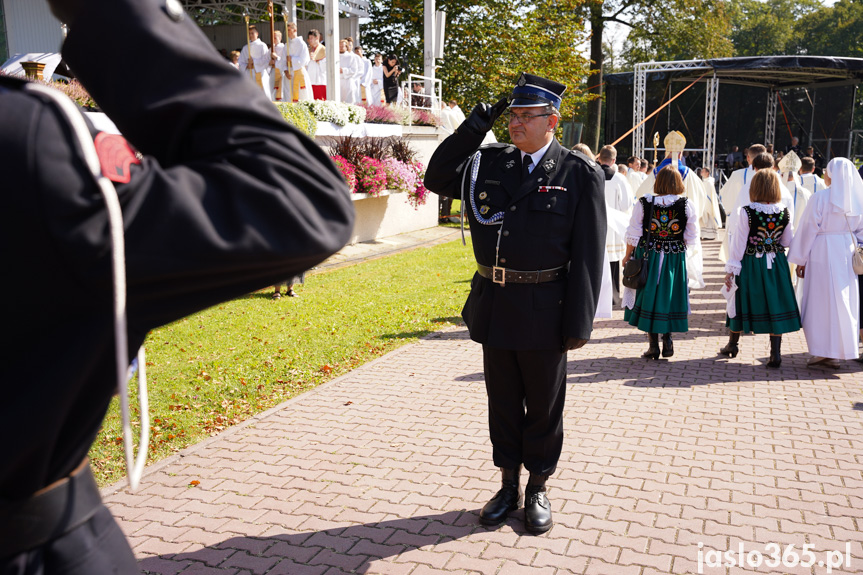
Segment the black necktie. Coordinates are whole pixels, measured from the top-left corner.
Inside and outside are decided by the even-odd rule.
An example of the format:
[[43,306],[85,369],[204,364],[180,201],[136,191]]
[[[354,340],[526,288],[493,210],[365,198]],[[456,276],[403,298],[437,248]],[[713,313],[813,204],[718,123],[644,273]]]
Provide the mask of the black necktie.
[[522,181],[526,181],[530,173],[529,167],[532,165],[532,157],[529,155],[525,155],[523,159],[522,174]]

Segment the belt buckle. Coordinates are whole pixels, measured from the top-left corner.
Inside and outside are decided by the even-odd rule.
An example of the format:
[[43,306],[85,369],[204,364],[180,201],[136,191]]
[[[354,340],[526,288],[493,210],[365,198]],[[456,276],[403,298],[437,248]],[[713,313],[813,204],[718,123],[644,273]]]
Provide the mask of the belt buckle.
[[492,279],[493,283],[496,283],[502,286],[506,285],[505,284],[505,273],[506,269],[502,267],[496,266],[492,266]]

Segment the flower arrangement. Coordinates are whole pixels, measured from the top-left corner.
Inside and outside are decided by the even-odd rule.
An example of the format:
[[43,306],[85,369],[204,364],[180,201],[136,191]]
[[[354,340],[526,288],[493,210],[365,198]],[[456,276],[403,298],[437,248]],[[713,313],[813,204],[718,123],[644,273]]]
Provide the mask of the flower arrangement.
[[274,103],[282,116],[288,123],[294,126],[306,134],[310,137],[314,137],[317,130],[317,121],[309,109],[296,103],[279,102]]
[[416,175],[416,187],[412,190],[408,190],[408,201],[417,209],[427,201],[428,191],[424,186],[423,181],[425,170],[421,162],[417,161],[413,161],[409,164]]
[[360,159],[357,167],[357,179],[359,191],[373,197],[378,197],[387,186],[387,175],[384,163],[380,160],[365,156]]
[[339,169],[343,176],[348,186],[351,193],[355,193],[357,186],[357,179],[355,166],[350,162],[341,156],[333,156],[332,159]]
[[405,139],[397,137],[389,138],[361,138],[349,136],[328,139],[327,145],[334,161],[338,166],[353,193],[363,193],[376,198],[386,189],[394,193],[406,193],[408,202],[416,209],[425,203],[428,192],[423,185],[424,167],[416,158],[416,153]]
[[420,125],[436,127],[440,124],[440,119],[434,114],[431,111],[422,109],[413,109],[412,122],[415,125]]
[[366,112],[365,122],[369,123],[382,124],[407,125],[408,121],[407,110],[402,107],[387,105],[382,106],[363,106]]
[[326,122],[331,122],[340,126],[350,123],[360,124],[365,122],[365,116],[366,112],[363,107],[339,102],[324,100],[299,101],[297,104],[308,109],[317,121]]
[[410,193],[416,189],[417,185],[417,175],[416,171],[412,165],[405,163],[394,158],[390,157],[383,161],[383,165],[386,173],[389,189],[396,192],[401,192]]

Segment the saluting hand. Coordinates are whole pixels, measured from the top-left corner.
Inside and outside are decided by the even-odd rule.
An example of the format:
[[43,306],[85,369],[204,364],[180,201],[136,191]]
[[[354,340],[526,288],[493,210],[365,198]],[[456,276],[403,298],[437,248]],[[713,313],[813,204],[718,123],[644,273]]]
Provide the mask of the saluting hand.
[[484,135],[491,130],[495,122],[509,104],[508,98],[504,97],[492,106],[486,103],[480,103],[475,106],[471,113],[465,121],[466,126],[478,134]]

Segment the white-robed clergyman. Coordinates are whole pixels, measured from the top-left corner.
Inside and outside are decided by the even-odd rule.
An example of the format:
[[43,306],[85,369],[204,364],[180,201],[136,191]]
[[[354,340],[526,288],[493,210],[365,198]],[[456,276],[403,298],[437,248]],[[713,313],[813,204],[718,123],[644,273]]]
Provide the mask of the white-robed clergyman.
[[804,333],[810,353],[814,356],[808,363],[835,366],[836,359],[856,359],[858,355],[859,302],[858,277],[853,270],[852,259],[858,244],[863,243],[863,181],[851,161],[845,158],[834,158],[827,166],[825,183],[830,187],[813,195],[804,211],[790,249],[788,261],[798,266],[797,274],[805,278],[801,304],[801,313]]
[[312,99],[312,83],[306,67],[310,62],[310,55],[308,46],[301,38],[297,37],[297,31],[296,24],[292,22],[287,24],[288,41],[287,45],[288,55],[290,59],[290,70],[289,68],[291,102],[295,102]]
[[363,72],[362,65],[358,57],[349,51],[347,41],[341,40],[339,47],[340,79],[341,95],[341,101],[351,104],[356,104],[360,102],[359,85],[358,81]]
[[266,44],[258,38],[259,35],[257,29],[253,26],[249,26],[249,38],[250,42],[242,48],[238,63],[240,72],[250,76],[249,70],[254,70],[254,80],[268,98],[272,101],[273,97],[270,87],[269,73],[271,60],[270,51]]

